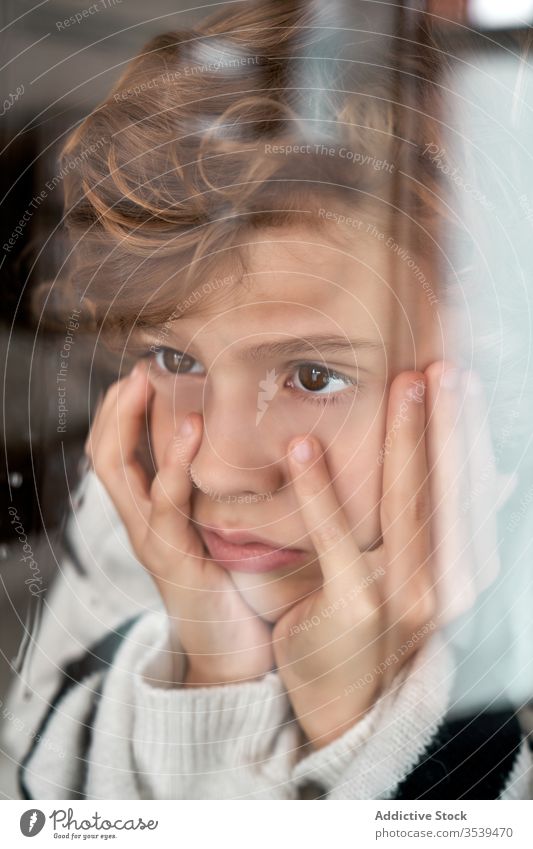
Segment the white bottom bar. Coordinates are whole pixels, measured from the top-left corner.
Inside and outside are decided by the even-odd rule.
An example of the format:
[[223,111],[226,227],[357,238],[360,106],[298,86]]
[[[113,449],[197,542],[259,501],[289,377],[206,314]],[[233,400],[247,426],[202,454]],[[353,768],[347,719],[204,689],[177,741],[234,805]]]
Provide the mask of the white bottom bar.
[[29,846],[28,839],[35,835],[35,847],[70,845],[129,846],[166,846],[200,849],[215,847],[238,849],[284,849],[291,846],[319,849],[348,846],[353,848],[406,846],[410,849],[436,847],[472,847],[483,846],[530,849],[533,801],[417,802],[339,801],[335,802],[319,801],[65,801],[39,802],[33,807],[26,802],[7,800],[1,803],[2,845],[8,847]]

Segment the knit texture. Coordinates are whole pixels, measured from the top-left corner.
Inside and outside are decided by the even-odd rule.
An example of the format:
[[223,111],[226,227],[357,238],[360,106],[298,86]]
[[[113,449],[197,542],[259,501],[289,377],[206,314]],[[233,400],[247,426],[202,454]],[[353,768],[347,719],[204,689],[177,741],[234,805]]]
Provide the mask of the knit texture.
[[88,795],[103,798],[233,798],[298,798],[299,788],[312,781],[323,787],[330,799],[387,798],[423,752],[443,718],[451,676],[451,662],[440,639],[433,637],[397,675],[389,690],[359,722],[326,747],[304,754],[302,735],[291,711],[289,698],[276,671],[256,681],[200,688],[153,686],[153,680],[165,681],[170,673],[168,635],[164,617],[145,616],[124,644],[106,680],[94,728],[94,740],[89,759]]

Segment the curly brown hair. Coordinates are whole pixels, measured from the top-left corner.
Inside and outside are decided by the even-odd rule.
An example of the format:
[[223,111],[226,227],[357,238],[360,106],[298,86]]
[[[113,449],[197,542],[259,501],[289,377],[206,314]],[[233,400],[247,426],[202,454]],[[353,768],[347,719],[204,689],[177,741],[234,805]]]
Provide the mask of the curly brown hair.
[[383,49],[383,62],[358,61],[351,46],[340,43],[352,34],[333,14],[324,18],[308,0],[265,0],[237,5],[209,19],[197,31],[167,33],[152,39],[129,65],[104,102],[77,127],[62,150],[62,161],[68,173],[65,179],[65,220],[72,246],[68,284],[88,309],[97,328],[125,339],[134,327],[159,326],[175,313],[175,306],[197,283],[230,266],[235,279],[245,260],[241,250],[251,229],[304,223],[312,228],[326,226],[320,208],[363,212],[385,232],[400,233],[421,251],[431,252],[439,225],[454,218],[443,202],[442,175],[424,152],[422,143],[439,138],[439,96],[434,81],[436,61],[428,32],[425,48],[393,39]]

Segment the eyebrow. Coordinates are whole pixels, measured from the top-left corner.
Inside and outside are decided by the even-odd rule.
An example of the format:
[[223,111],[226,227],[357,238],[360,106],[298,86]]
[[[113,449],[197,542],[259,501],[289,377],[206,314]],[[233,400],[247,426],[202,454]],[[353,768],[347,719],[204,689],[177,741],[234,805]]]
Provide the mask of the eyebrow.
[[[251,360],[255,361],[295,356],[306,354],[331,354],[351,352],[363,350],[384,350],[384,345],[374,340],[361,337],[350,339],[343,335],[319,334],[312,334],[305,337],[300,337],[293,339],[280,339],[245,347],[237,351],[235,355],[239,360]],[[160,343],[164,345],[170,343],[178,345],[182,344],[171,329]],[[148,330],[147,337],[148,343],[152,334]],[[185,346],[188,351],[189,346]]]
[[295,356],[306,353],[315,353],[331,354],[354,351],[363,349],[376,350],[383,350],[383,346],[379,343],[370,339],[361,338],[349,339],[340,335],[332,335],[317,334],[290,340],[280,340],[262,343],[241,349],[237,355],[239,359],[249,359],[256,360]]

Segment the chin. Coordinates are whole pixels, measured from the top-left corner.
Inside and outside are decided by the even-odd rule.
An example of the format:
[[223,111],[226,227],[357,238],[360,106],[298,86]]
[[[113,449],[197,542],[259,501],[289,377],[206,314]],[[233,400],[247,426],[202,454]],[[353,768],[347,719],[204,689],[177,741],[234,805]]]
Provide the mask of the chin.
[[260,619],[269,624],[274,625],[293,605],[298,599],[293,602],[282,605],[274,605],[270,606],[254,603],[247,599],[247,602],[249,606],[257,615]]
[[285,611],[281,609],[280,611],[272,612],[268,611],[262,614],[260,611],[255,611],[260,619],[269,624],[274,625],[282,616]]
[[322,576],[317,563],[306,567],[304,571],[296,573],[266,577],[256,575],[252,576],[233,572],[232,577],[234,584],[247,604],[262,620],[274,625],[291,607],[305,599],[322,586]]

